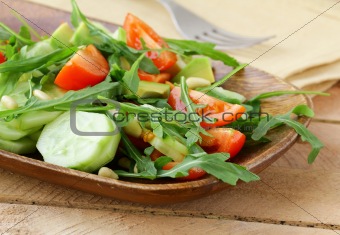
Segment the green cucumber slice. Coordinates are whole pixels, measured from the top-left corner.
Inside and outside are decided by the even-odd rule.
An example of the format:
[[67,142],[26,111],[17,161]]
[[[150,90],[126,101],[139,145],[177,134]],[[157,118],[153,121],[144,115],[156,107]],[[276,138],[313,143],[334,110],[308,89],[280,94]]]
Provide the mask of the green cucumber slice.
[[[83,136],[73,133],[70,126],[70,112],[66,112],[45,126],[39,138],[37,145],[38,150],[42,155],[45,161],[57,165],[87,172],[92,172],[97,170],[109,162],[113,160],[121,137],[119,132],[113,135],[103,136]],[[117,128],[114,122],[105,115],[104,114],[76,111],[76,126],[79,131],[90,133],[91,132],[114,132]]]
[[13,153],[20,154],[27,154],[32,153],[36,151],[36,141],[33,140],[27,137],[22,138],[17,140],[8,140],[0,139],[0,149],[8,151]]
[[183,161],[184,157],[188,154],[188,150],[186,146],[183,145],[174,139],[168,136],[164,138],[160,138],[156,136],[149,142],[155,149],[162,153],[166,156],[171,157],[174,161],[179,162]]
[[55,119],[60,115],[63,113],[60,111],[55,111],[51,112],[47,111],[32,111],[22,114],[18,119],[18,120],[20,123],[20,129],[22,130],[26,130],[31,128],[42,127],[42,126],[51,122]]

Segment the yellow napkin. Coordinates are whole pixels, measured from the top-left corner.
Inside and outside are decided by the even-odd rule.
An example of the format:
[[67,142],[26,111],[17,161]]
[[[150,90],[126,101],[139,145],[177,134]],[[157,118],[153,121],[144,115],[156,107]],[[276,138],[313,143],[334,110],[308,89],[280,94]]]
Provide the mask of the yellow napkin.
[[[340,78],[340,3],[336,4],[339,0],[282,0],[278,1],[266,0],[187,0],[177,2],[187,8],[223,29],[236,33],[249,36],[264,36],[275,35],[276,37],[262,44],[240,50],[226,51],[239,60],[248,63],[257,68],[263,70],[288,81],[299,87],[317,90],[325,90]],[[127,11],[133,13],[151,25],[161,35],[168,37],[181,38],[174,26],[168,13],[156,0],[78,0],[79,6],[87,16],[118,24],[122,24]],[[65,0],[28,0],[30,1],[69,11],[71,10],[70,2]]]

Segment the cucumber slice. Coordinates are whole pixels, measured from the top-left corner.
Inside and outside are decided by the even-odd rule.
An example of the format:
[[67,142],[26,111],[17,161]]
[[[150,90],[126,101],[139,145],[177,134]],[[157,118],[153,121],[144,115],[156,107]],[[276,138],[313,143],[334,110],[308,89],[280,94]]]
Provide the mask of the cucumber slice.
[[0,139],[0,149],[8,151],[13,153],[20,154],[25,154],[34,153],[36,150],[36,141],[33,140],[27,137],[23,137],[25,138],[20,138],[22,139],[11,141],[13,140],[8,140]]
[[160,138],[156,136],[149,142],[155,149],[164,154],[166,156],[171,157],[174,161],[179,162],[183,161],[184,157],[188,154],[188,148],[174,139],[168,136],[164,138]]
[[20,123],[20,129],[24,130],[38,127],[42,127],[42,126],[51,122],[55,119],[60,115],[63,113],[60,111],[55,111],[51,112],[47,111],[32,111],[22,114],[18,119],[18,120]]
[[[97,170],[109,162],[113,160],[120,140],[120,132],[114,135],[104,136],[83,136],[73,133],[70,126],[70,112],[66,112],[45,126],[41,134],[37,144],[37,148],[42,155],[45,161],[54,164],[61,166],[88,172],[92,172]],[[113,121],[103,114],[77,111],[76,114],[76,126],[79,131],[90,133],[91,132],[113,132],[117,127]]]
[[24,130],[20,129],[20,123],[17,119],[13,119],[11,122],[0,121],[0,138],[6,140],[17,140],[22,138],[37,131],[43,127],[41,126],[43,125],[34,127]]
[[27,135],[27,132],[14,127],[9,123],[4,121],[0,121],[0,138],[4,139],[5,140],[17,140],[21,138],[22,138]]

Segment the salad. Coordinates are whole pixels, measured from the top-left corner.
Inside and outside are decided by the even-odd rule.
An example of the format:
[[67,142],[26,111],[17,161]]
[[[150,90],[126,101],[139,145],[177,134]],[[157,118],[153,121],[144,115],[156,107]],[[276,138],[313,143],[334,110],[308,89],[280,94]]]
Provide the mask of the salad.
[[[248,182],[260,179],[246,168],[231,162],[246,144],[262,144],[271,140],[265,137],[268,131],[281,125],[289,125],[305,140],[311,144],[312,150],[308,157],[308,162],[312,164],[323,145],[306,127],[294,119],[294,115],[313,116],[313,111],[305,105],[299,105],[287,113],[275,116],[261,116],[261,100],[275,96],[291,94],[308,94],[314,92],[300,91],[281,91],[264,93],[247,100],[243,95],[221,87],[229,78],[246,66],[228,55],[214,49],[215,44],[186,40],[163,39],[146,23],[130,13],[126,16],[123,26],[112,32],[101,25],[88,20],[77,6],[75,0],[71,0],[73,8],[71,18],[72,26],[66,23],[61,24],[50,37],[42,37],[25,23],[18,34],[0,22],[0,149],[20,154],[40,153],[46,162],[69,168],[113,178],[143,178],[152,180],[165,177],[177,180],[196,180],[208,174],[212,175],[226,183],[234,185],[240,180]],[[217,82],[213,72],[212,61],[219,61],[234,69]],[[35,36],[39,40],[32,40],[31,35]],[[248,118],[258,114],[259,118]],[[252,125],[251,129],[241,127]]]

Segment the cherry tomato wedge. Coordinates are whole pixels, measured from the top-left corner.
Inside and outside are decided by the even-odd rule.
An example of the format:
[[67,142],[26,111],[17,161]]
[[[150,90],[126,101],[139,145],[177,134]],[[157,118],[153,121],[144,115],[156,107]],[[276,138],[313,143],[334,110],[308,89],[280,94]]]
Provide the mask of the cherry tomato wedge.
[[[140,51],[143,47],[141,40],[141,37],[149,49],[155,49],[168,48],[167,44],[151,27],[134,15],[129,13],[126,17],[124,23],[123,27],[126,31],[127,35],[127,45]],[[164,51],[160,53],[155,51],[148,51],[147,55],[153,62],[157,68],[161,71],[163,71],[173,66],[177,62],[177,57],[175,53],[168,51]]]
[[82,89],[89,86],[93,86],[103,81],[106,77],[109,72],[109,64],[100,52],[92,45],[88,45],[87,47],[78,51],[65,65],[58,74],[55,80],[55,84],[64,89],[69,90],[77,90]]
[[230,158],[232,158],[237,155],[237,154],[242,148],[245,142],[246,138],[246,136],[242,133],[238,131],[231,128],[215,128],[207,130],[208,133],[212,135],[213,136],[208,136],[201,134],[202,140],[200,144],[201,147],[208,153],[212,153],[221,152],[228,153],[230,154]]
[[[193,90],[189,90],[189,95],[192,101],[196,104],[203,104],[208,106],[195,110],[201,116],[217,119],[218,120],[214,123],[201,122],[201,126],[205,128],[210,128],[223,126],[232,122],[236,120],[241,117],[241,115],[245,112],[245,108],[241,105],[228,103],[215,98],[198,91]],[[168,100],[169,105],[174,109],[179,111],[186,112],[186,105],[182,102],[180,98],[181,94],[181,91],[179,87],[174,87],[171,91]]]
[[6,58],[3,53],[0,52],[0,64],[5,62],[6,60]]
[[160,157],[165,155],[156,149],[154,149],[152,153],[151,152],[150,157],[152,161],[155,161]]
[[165,82],[170,80],[171,78],[172,77],[170,73],[166,73],[162,72],[158,74],[150,74],[145,72],[141,70],[139,70],[138,73],[139,78],[144,81],[147,81],[161,83],[165,83]]
[[[206,173],[203,169],[202,169],[198,167],[194,167],[188,170],[189,175],[188,176],[176,178],[176,179],[186,181],[195,180],[200,178],[207,174]],[[164,165],[162,169],[165,170],[169,170],[176,166],[180,162],[170,162],[165,165]]]

